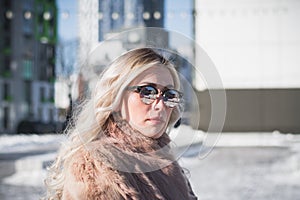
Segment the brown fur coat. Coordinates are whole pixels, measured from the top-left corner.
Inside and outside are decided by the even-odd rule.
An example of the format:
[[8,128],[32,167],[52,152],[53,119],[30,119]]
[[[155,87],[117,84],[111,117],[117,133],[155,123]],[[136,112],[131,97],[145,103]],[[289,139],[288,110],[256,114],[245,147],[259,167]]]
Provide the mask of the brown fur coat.
[[62,197],[65,200],[83,200],[87,199],[92,200],[159,200],[176,200],[197,199],[193,193],[189,184],[181,168],[171,155],[168,143],[171,141],[166,133],[160,139],[152,139],[144,136],[138,132],[133,130],[124,120],[117,120],[112,117],[110,117],[107,123],[106,130],[102,136],[88,145],[82,147],[79,152],[72,156],[65,166],[67,172]]

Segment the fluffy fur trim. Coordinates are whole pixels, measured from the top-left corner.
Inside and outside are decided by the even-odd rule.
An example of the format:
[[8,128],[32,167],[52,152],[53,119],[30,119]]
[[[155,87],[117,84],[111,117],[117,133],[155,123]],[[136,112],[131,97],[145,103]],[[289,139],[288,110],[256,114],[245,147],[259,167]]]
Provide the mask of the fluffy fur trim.
[[125,120],[111,116],[107,121],[105,134],[101,134],[101,137],[89,144],[82,147],[79,152],[70,159],[66,164],[67,174],[62,199],[68,200],[79,199],[106,199],[143,200],[149,199],[154,200],[172,200],[197,199],[193,193],[185,176],[182,169],[173,158],[168,145],[170,140],[167,134],[158,139],[147,138],[137,131],[132,129]]

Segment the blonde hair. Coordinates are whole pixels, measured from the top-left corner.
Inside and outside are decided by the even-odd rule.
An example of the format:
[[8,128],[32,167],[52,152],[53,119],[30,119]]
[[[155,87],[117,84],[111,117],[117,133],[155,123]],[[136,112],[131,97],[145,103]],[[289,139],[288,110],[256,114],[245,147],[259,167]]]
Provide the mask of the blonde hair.
[[[175,89],[180,89],[180,81],[176,70],[172,63],[160,54],[157,49],[149,48],[139,48],[127,52],[116,59],[104,70],[99,81],[91,94],[91,98],[80,106],[78,115],[74,115],[74,126],[68,128],[65,132],[68,136],[68,140],[62,145],[54,162],[49,169],[48,177],[46,178],[45,182],[47,189],[47,194],[46,199],[60,199],[62,194],[64,183],[65,174],[64,169],[64,165],[72,155],[78,151],[80,147],[89,143],[98,137],[102,133],[102,129],[111,113],[117,109],[120,105],[125,88],[140,74],[144,71],[153,66],[160,66],[168,68],[173,78]],[[173,126],[180,116],[181,112],[181,108],[178,106],[173,109],[168,125],[169,127]]]

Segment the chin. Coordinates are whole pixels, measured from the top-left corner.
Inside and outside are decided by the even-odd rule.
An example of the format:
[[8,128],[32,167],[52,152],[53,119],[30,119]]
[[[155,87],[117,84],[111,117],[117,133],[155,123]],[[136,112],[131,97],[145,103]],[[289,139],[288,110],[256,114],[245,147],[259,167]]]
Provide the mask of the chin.
[[163,134],[164,132],[160,130],[155,130],[151,131],[152,130],[148,131],[145,135],[152,138],[156,139],[160,138]]
[[162,126],[154,126],[150,125],[152,126],[146,126],[143,128],[140,127],[136,129],[138,130],[138,131],[145,136],[156,139],[161,137],[165,131],[166,129],[166,127]]

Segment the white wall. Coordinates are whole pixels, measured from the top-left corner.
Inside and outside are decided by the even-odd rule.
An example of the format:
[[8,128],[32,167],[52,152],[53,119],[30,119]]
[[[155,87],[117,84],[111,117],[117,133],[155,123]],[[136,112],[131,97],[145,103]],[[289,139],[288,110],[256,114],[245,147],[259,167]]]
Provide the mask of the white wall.
[[300,1],[294,0],[195,0],[196,14],[196,42],[203,48],[213,61],[222,79],[225,88],[300,88]]

